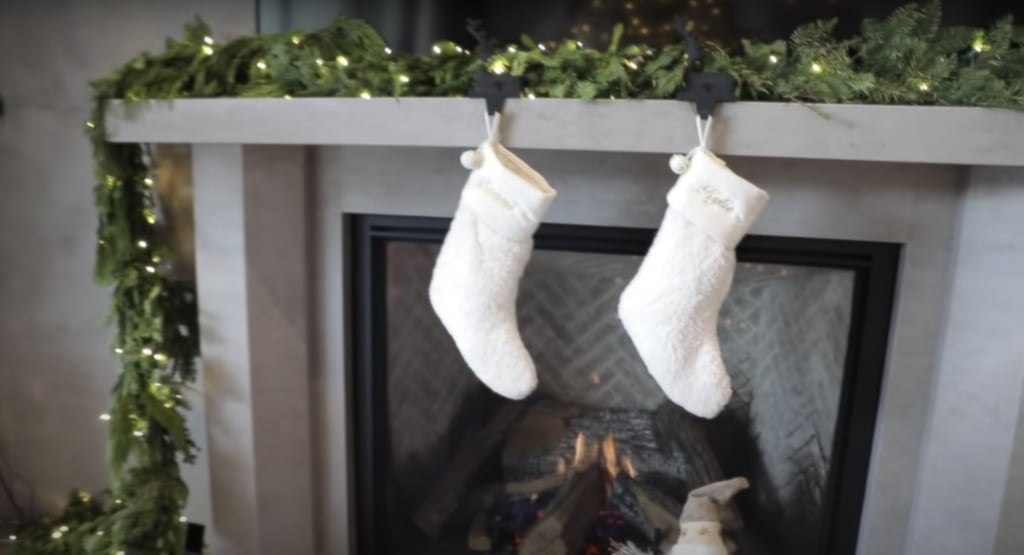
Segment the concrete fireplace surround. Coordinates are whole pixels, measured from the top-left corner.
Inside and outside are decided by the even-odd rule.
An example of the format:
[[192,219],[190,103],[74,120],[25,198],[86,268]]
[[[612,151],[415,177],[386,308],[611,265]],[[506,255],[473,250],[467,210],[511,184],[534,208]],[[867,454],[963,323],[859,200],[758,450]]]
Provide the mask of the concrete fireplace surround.
[[[348,300],[345,214],[365,213],[446,217],[452,213],[467,172],[458,163],[458,153],[484,138],[483,101],[470,99],[204,99],[131,106],[113,105],[108,122],[113,141],[192,144],[197,276],[202,330],[202,385],[212,506],[211,543],[216,555],[353,554],[352,475],[346,387]],[[1024,529],[1015,523],[1024,501],[1024,405],[1024,294],[1024,114],[987,109],[734,103],[718,110],[711,145],[734,169],[773,195],[753,234],[897,242],[905,246],[858,549],[863,555],[976,555],[1024,552]],[[665,154],[686,151],[697,142],[691,107],[674,101],[510,100],[502,132],[504,142],[539,170],[560,193],[545,221],[574,224],[653,227],[664,210],[664,194],[673,181]]]

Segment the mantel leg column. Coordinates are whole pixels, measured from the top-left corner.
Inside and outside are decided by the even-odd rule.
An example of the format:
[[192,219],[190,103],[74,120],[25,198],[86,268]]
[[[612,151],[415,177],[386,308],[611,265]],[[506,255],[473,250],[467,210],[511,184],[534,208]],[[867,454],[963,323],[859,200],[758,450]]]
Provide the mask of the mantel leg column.
[[313,531],[312,449],[310,424],[305,149],[301,147],[216,145],[193,146],[197,278],[213,519],[209,541],[217,555],[249,555],[287,553],[315,553]]

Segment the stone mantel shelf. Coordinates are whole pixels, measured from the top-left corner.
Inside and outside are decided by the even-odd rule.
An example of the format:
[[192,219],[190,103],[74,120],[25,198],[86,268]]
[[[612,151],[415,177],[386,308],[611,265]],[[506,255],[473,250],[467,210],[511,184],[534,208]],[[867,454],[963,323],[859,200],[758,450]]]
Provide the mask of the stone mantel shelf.
[[[984,108],[736,102],[719,107],[712,133],[712,148],[720,154],[737,156],[994,166],[1024,166],[1024,112]],[[106,121],[113,142],[309,145],[362,145],[466,148],[477,144],[484,136],[483,100],[462,98],[373,98],[236,99],[232,98],[112,103]],[[502,141],[512,148],[559,150],[650,153],[684,152],[698,142],[691,105],[673,100],[638,100],[512,99],[506,104]]]

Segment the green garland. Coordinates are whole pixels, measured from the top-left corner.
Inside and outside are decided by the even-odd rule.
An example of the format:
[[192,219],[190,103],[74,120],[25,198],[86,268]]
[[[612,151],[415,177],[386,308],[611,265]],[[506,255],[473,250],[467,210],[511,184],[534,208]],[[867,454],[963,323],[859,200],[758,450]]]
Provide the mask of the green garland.
[[[201,21],[186,26],[184,41],[169,40],[162,54],[143,54],[93,84],[95,109],[87,130],[94,147],[98,236],[96,278],[100,284],[113,287],[111,318],[117,331],[114,349],[122,364],[111,396],[108,459],[113,489],[99,501],[77,491],[60,519],[21,530],[14,555],[126,554],[133,555],[176,554],[182,552],[183,528],[180,516],[188,496],[178,462],[192,462],[196,451],[183,419],[183,393],[195,380],[194,362],[199,354],[196,306],[193,285],[173,280],[163,267],[170,250],[161,235],[151,169],[143,145],[110,143],[103,124],[106,101],[205,97],[464,96],[471,87],[472,77],[484,62],[452,42],[438,42],[427,55],[393,54],[378,33],[363,21],[343,18],[316,32],[244,37],[219,45]],[[1007,18],[987,30],[940,27],[939,4],[905,6],[883,21],[865,21],[860,35],[839,41],[833,37],[834,20],[816,22],[797,29],[789,42],[759,43],[744,41],[736,54],[710,44],[703,69],[728,72],[737,78],[740,99],[811,102],[952,105],[1024,108],[1024,32]],[[499,49],[486,63],[489,71],[523,76],[524,96],[564,98],[672,98],[683,81],[686,50],[678,44],[655,50],[642,45],[620,46],[622,27],[617,27],[608,50],[589,49],[572,40],[539,44],[524,36],[519,44]]]

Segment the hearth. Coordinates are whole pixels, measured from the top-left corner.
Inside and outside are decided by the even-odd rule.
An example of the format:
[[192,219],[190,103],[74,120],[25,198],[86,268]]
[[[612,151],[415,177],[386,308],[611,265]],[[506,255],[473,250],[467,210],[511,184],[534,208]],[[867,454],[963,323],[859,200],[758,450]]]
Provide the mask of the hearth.
[[519,320],[525,343],[537,362],[540,384],[537,394],[523,402],[509,402],[487,391],[468,370],[430,308],[426,292],[434,259],[448,222],[442,219],[378,216],[351,217],[354,318],[353,408],[358,552],[381,554],[535,553],[610,554],[616,544],[629,542],[653,552],[672,542],[676,520],[689,489],[732,476],[747,476],[752,486],[727,507],[722,523],[730,540],[748,554],[854,554],[879,397],[900,248],[890,243],[749,236],[740,246],[737,276],[718,323],[724,359],[734,381],[734,398],[722,416],[712,421],[698,420],[667,401],[647,373],[617,319],[615,303],[653,238],[653,230],[569,225],[543,225],[520,289]]

